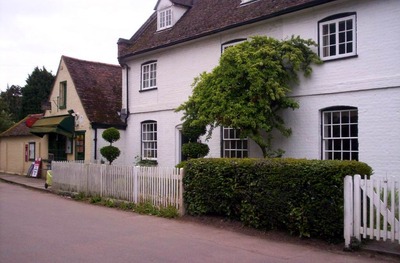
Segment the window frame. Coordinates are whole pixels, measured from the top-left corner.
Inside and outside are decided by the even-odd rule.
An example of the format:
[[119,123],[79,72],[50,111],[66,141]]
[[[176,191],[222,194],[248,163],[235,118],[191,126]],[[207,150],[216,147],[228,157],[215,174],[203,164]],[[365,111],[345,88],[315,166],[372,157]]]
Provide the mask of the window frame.
[[222,43],[221,46],[221,54],[227,49],[230,47],[237,45],[246,41],[247,41],[247,38],[238,38],[240,39],[236,39],[226,42]]
[[171,7],[158,11],[157,20],[158,30],[165,30],[163,29],[171,28],[173,25],[173,11]]
[[60,82],[59,90],[58,105],[59,109],[66,109],[67,107],[67,81],[64,81]]
[[36,153],[36,143],[34,142],[29,142],[28,151],[28,160],[31,161],[35,161]]
[[[222,127],[221,131],[222,135],[222,154],[223,158],[248,158],[249,154],[249,142],[247,137],[245,138],[241,138],[240,135],[240,130],[228,127]],[[241,147],[238,147],[240,142]],[[235,152],[234,156],[231,154]],[[229,147],[228,148],[225,146],[229,145]],[[224,136],[227,135],[229,136]]]
[[157,125],[157,121],[150,120],[152,121],[145,121],[141,123],[141,159],[146,160],[157,160],[158,156],[158,135],[157,133],[158,129]]
[[76,131],[78,132],[75,132],[75,160],[85,160],[85,132],[80,131]]
[[[345,58],[356,57],[357,55],[357,17],[355,12],[348,13],[343,13],[334,15],[323,19],[318,22],[318,40],[319,46],[318,50],[320,58],[324,61],[336,60]],[[351,31],[346,28],[340,32],[340,23],[349,21],[350,20],[352,21],[351,40],[348,40],[349,35],[347,33]],[[324,26],[328,26],[335,25],[335,32],[330,34],[324,34]],[[328,55],[324,56],[324,50],[330,47],[334,47],[335,55]],[[330,35],[334,36],[335,44],[331,45],[330,46],[328,42],[326,46],[323,39],[325,38],[330,41]],[[345,52],[340,55],[340,50],[341,46],[345,48]],[[347,52],[347,48],[351,42],[351,52]],[[344,41],[342,40],[340,35],[344,36]]]
[[[145,91],[155,89],[157,89],[157,60],[152,60],[154,61],[149,61],[142,64],[141,67],[141,91]],[[152,71],[153,66],[155,66],[155,67]],[[154,76],[152,76],[152,73],[154,73]]]
[[[326,160],[359,160],[359,121],[358,108],[354,107],[332,107],[321,110],[321,159]],[[355,116],[351,114],[356,113]],[[348,121],[345,120],[347,116]]]

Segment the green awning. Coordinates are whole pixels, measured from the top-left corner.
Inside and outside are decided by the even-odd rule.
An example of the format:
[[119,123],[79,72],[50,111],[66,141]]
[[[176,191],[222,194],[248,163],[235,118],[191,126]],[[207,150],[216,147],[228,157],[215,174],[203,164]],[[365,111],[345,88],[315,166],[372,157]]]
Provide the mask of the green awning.
[[74,120],[73,116],[67,115],[63,115],[65,116],[61,116],[47,117],[37,120],[32,126],[29,132],[40,137],[42,137],[46,134],[51,133],[55,133],[63,135],[69,137],[73,137],[74,129]]

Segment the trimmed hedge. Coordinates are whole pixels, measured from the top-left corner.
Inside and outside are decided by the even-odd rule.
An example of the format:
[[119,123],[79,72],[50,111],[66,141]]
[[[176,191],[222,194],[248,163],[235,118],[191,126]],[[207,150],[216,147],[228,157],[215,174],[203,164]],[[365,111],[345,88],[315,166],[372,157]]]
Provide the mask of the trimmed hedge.
[[354,161],[288,159],[195,159],[185,162],[184,190],[184,197],[188,214],[195,215],[220,215],[241,221],[246,225],[265,230],[272,229],[282,229],[301,236],[322,238],[332,242],[343,239],[343,183],[345,175],[371,175],[372,170],[367,164]]

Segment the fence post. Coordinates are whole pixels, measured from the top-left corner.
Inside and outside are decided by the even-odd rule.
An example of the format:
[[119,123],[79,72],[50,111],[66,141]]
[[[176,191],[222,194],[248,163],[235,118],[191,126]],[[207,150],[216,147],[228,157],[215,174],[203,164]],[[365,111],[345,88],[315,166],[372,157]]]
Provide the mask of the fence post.
[[184,205],[183,192],[184,191],[183,186],[184,168],[180,168],[179,171],[179,205],[179,213],[182,217],[185,213],[185,209]]
[[344,180],[344,233],[345,245],[345,249],[349,249],[350,248],[351,238],[354,232],[353,227],[353,178],[350,176],[346,176]]
[[137,204],[138,202],[138,188],[139,190],[138,183],[138,174],[139,166],[134,166],[133,168],[134,182],[133,191],[134,199],[134,203]]
[[100,174],[100,182],[101,188],[100,193],[100,197],[103,197],[104,181],[104,176],[105,178],[104,174],[106,173],[106,165],[104,164],[101,165]]
[[353,204],[354,209],[353,213],[354,217],[353,223],[354,229],[354,233],[353,231],[354,236],[357,240],[361,241],[361,236],[360,232],[361,224],[361,188],[360,184],[361,180],[361,176],[357,174],[357,175],[354,176],[354,187]]

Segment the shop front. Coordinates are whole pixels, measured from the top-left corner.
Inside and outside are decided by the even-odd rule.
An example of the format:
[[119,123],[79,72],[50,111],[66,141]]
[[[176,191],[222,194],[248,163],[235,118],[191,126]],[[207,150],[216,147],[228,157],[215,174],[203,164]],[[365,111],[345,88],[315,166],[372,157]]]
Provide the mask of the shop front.
[[74,126],[74,117],[70,115],[64,115],[60,116],[45,117],[36,121],[31,128],[29,132],[40,137],[45,137],[43,136],[48,135],[48,156],[50,160],[61,161],[68,161],[68,154],[73,154],[73,148]]

